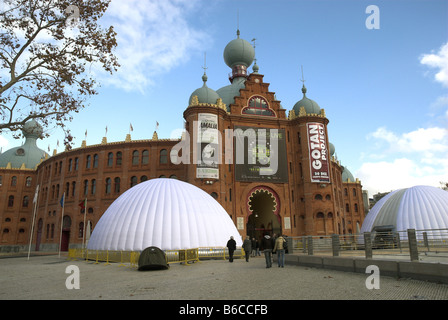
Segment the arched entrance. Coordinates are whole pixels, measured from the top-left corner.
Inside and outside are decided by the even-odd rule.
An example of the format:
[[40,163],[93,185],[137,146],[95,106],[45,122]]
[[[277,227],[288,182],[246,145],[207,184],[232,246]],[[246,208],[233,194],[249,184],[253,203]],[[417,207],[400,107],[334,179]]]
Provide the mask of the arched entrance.
[[71,218],[68,216],[64,216],[63,221],[62,232],[61,247],[61,251],[68,251],[69,245],[70,234],[71,222]]
[[248,195],[246,204],[248,213],[247,224],[247,234],[252,238],[260,239],[266,234],[281,234],[282,230],[281,221],[279,214],[280,210],[280,204],[278,196],[270,187],[260,186],[251,190]]

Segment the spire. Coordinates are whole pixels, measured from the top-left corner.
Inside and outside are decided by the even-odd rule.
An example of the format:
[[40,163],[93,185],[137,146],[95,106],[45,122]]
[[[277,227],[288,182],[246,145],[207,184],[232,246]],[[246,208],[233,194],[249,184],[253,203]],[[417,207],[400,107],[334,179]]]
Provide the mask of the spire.
[[304,83],[305,83],[306,80],[304,79],[303,70],[303,66],[301,66],[302,79],[300,81],[303,83],[302,90],[303,95],[305,96],[305,95],[307,91],[307,90]]
[[239,9],[237,9],[237,38],[239,39],[240,34],[239,25]]
[[206,74],[206,69],[209,69],[206,66],[206,52],[204,52],[204,66],[202,67],[204,70],[204,76],[203,74],[202,79],[204,83],[205,86],[206,84],[206,80],[207,82],[208,78]]
[[252,68],[253,69],[253,73],[258,73],[259,69],[259,66],[257,65],[256,52],[255,50],[256,46],[256,42],[255,44],[256,38],[254,38],[250,41],[253,42],[254,54],[254,64]]

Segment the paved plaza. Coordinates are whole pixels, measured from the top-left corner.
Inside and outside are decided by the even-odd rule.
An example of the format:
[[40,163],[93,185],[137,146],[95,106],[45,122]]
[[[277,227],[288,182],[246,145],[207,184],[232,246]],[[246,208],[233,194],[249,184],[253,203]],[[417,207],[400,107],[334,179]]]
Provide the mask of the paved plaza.
[[[248,263],[243,259],[237,259],[232,263],[222,260],[208,260],[187,265],[172,264],[169,270],[148,271],[142,272],[132,268],[114,263],[108,265],[104,263],[96,264],[92,261],[71,261],[65,256],[50,255],[46,256],[32,256],[28,261],[26,257],[0,257],[0,300],[12,299],[17,300],[135,300],[139,299],[156,300],[373,300],[448,300],[448,285],[410,279],[398,279],[380,275],[379,289],[367,289],[366,284],[367,274],[347,272],[291,265],[287,265],[283,268],[278,268],[275,261],[272,268],[266,269],[264,257],[251,258]],[[66,289],[66,278],[73,276],[73,272],[66,273],[67,267],[75,265],[79,268],[79,289]]]

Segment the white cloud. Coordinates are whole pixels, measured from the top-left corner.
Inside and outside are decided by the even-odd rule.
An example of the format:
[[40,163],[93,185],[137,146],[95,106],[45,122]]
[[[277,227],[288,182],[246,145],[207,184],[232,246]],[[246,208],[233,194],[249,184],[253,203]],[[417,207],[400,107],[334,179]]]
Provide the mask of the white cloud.
[[367,136],[368,139],[374,138],[376,141],[375,145],[379,147],[383,145],[382,141],[389,144],[387,152],[391,153],[392,152],[408,153],[425,152],[431,154],[441,152],[448,152],[448,129],[436,127],[430,128],[420,128],[411,132],[398,135],[384,127],[380,127],[374,132]]
[[[429,185],[438,187],[440,181],[448,181],[448,129],[435,127],[431,128],[420,128],[414,131],[408,133],[398,134],[389,130],[384,127],[380,127],[374,132],[368,135],[368,139],[373,141],[373,146],[378,154],[371,157],[369,162],[365,162],[355,174],[362,181],[363,187],[369,191],[369,196],[379,192],[384,192],[409,187],[416,185]],[[381,159],[381,161],[376,161],[373,159]]]
[[405,158],[400,158],[392,161],[370,162],[364,163],[355,175],[362,181],[363,189],[369,190],[369,197],[379,192],[384,192],[411,187],[417,185],[427,185],[439,187],[439,181],[448,181],[448,165],[447,160],[438,167],[422,165],[413,160]]
[[438,69],[438,71],[435,75],[435,80],[441,83],[443,86],[448,87],[448,43],[442,45],[437,53],[423,54],[420,58],[420,63],[427,66]]
[[100,81],[104,84],[110,84],[129,91],[134,90],[143,92],[147,86],[152,84],[155,76],[168,71],[189,59],[192,53],[196,51],[203,51],[207,37],[206,33],[191,26],[187,20],[188,15],[192,13],[197,6],[197,1],[185,0],[166,0],[162,1],[156,0],[113,0],[110,5],[103,19],[104,26],[113,25],[116,32],[118,45],[116,55],[121,66],[116,74],[112,76],[102,76]]

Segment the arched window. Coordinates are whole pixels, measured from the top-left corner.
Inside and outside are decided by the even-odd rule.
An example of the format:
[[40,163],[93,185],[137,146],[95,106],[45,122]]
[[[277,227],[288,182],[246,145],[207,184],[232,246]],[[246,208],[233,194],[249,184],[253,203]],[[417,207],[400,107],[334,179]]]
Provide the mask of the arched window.
[[316,194],[315,196],[315,200],[322,200],[323,198],[321,194]]
[[98,168],[98,162],[99,158],[98,154],[95,154],[93,160],[93,168]]
[[358,212],[358,204],[356,203],[355,202],[354,207],[355,212]]
[[96,191],[96,180],[94,179],[92,179],[91,184],[91,194],[94,195]]
[[105,188],[106,186],[105,190],[106,194],[110,194],[111,192],[111,178],[106,178],[106,184]]
[[114,191],[115,193],[119,193],[120,191],[120,178],[118,177],[117,176],[114,180]]
[[346,203],[346,212],[350,212],[349,205],[350,204]]
[[109,151],[107,161],[107,165],[108,167],[112,167],[113,163],[113,154],[114,153],[110,152]]
[[88,180],[84,180],[84,195],[87,196],[88,194]]
[[320,218],[318,219],[323,218],[324,218],[324,214],[322,212],[318,212],[316,216],[316,218]]
[[216,200],[218,199],[218,194],[216,192],[212,192],[210,195]]
[[91,168],[91,155],[88,155],[86,159],[86,168],[89,169]]
[[353,193],[353,196],[356,197],[356,189],[354,188],[352,189]]
[[10,195],[8,199],[8,207],[13,207],[14,205],[14,196],[12,195]]
[[15,176],[14,175],[11,179],[11,186],[13,186],[13,187],[17,185],[17,177]]
[[28,207],[29,202],[29,198],[28,196],[24,196],[23,199],[22,206],[24,207]]
[[32,178],[28,176],[26,179],[26,187],[30,187],[32,182]]
[[166,149],[162,149],[160,152],[160,164],[164,164],[168,163],[168,153]]
[[134,186],[138,183],[137,177],[136,176],[132,176],[131,179],[130,187],[132,188]]
[[122,152],[120,151],[119,150],[116,154],[116,164],[117,166],[121,166],[122,162]]
[[132,165],[138,165],[139,161],[139,152],[140,151],[137,150],[133,151],[132,158]]
[[143,150],[142,155],[142,164],[148,164],[149,162],[149,151],[147,150]]
[[140,182],[143,182],[148,180],[148,177],[145,175],[144,175],[140,178]]

